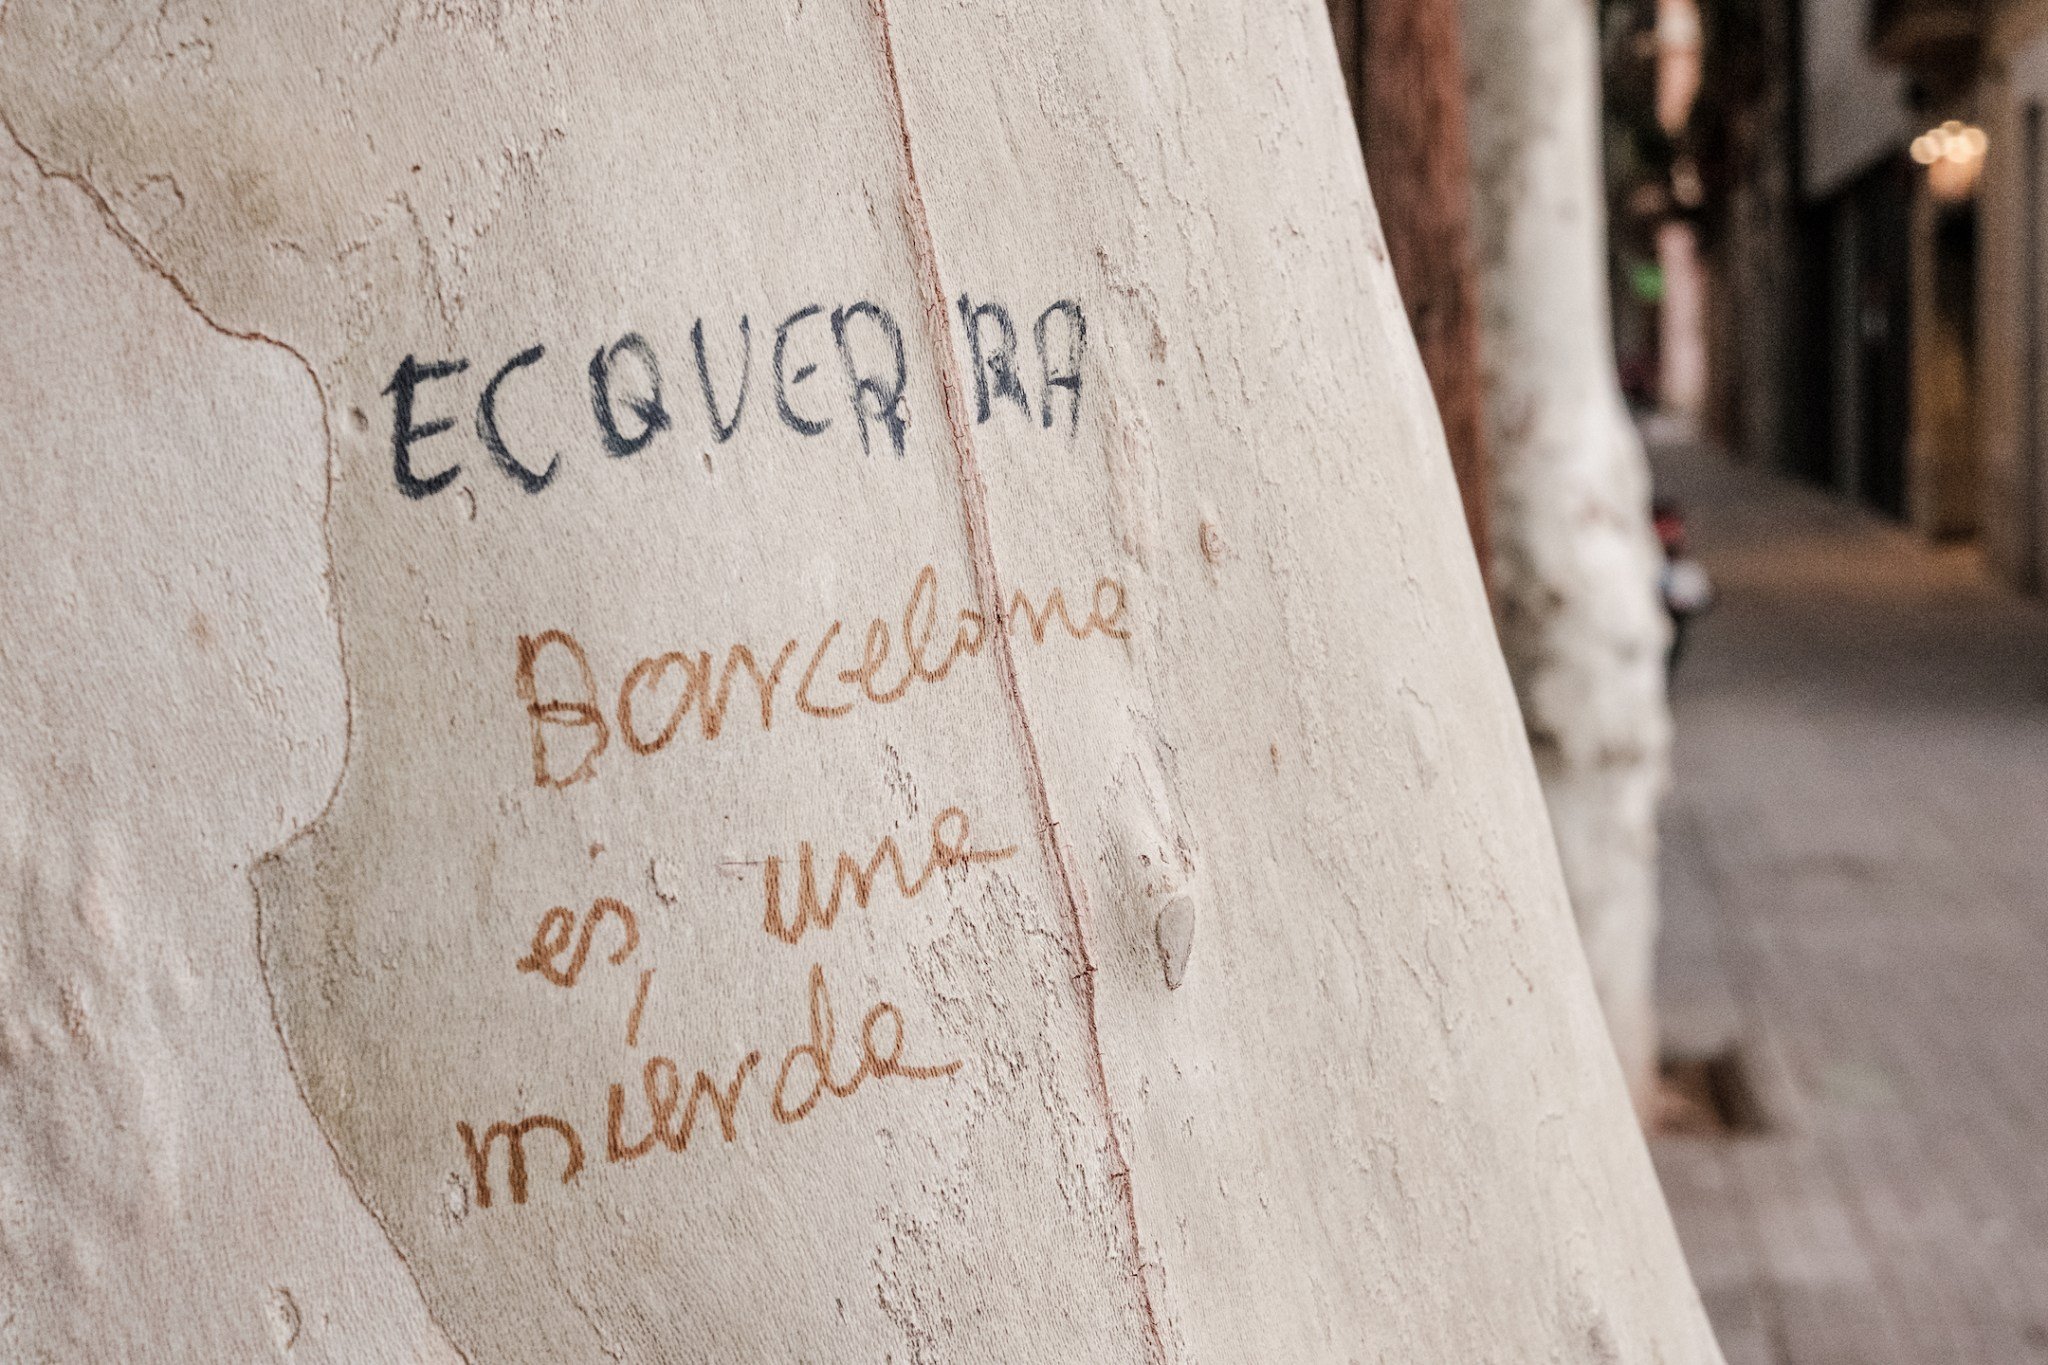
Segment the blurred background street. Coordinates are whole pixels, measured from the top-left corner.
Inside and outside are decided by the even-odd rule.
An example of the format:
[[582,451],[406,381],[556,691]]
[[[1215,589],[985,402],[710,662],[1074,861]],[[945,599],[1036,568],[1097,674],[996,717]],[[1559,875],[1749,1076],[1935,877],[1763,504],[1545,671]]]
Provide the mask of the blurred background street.
[[1711,1065],[1706,1088],[1740,1131],[1657,1137],[1652,1146],[1693,1269],[1731,1365],[2048,1362],[2048,846],[2048,609],[1997,581],[1970,543],[1936,544],[1850,502],[1726,460],[1697,444],[1652,444],[1659,491],[1686,506],[1693,543],[1719,585],[1719,606],[1695,628],[1675,677],[1676,779],[1664,818],[1664,913],[1659,985],[1667,1058]]
[[[1329,0],[1376,207],[1431,382],[1545,790],[1589,967],[1696,1280],[1730,1365],[2048,1365],[2048,390],[2048,0],[1600,0],[1589,12],[1527,0]],[[1666,766],[1663,699],[1646,671],[1665,620],[1683,640],[1669,683],[1670,787],[1652,827]],[[1605,438],[1599,394],[1617,383],[1648,448],[1653,508],[1631,433]],[[1619,526],[1648,514],[1664,554],[1639,570]],[[1650,573],[1664,610],[1637,611]]]

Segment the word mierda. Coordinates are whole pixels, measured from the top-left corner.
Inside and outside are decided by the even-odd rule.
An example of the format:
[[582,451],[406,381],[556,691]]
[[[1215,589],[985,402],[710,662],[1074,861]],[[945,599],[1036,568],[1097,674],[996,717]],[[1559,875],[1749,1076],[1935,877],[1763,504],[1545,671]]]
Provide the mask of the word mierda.
[[[447,489],[477,455],[528,494],[540,494],[555,481],[566,452],[513,449],[499,423],[500,408],[522,389],[542,386],[557,403],[578,390],[588,399],[593,449],[612,459],[630,459],[658,445],[664,433],[694,429],[719,445],[763,424],[809,439],[836,432],[871,455],[879,446],[902,458],[910,415],[910,381],[902,329],[890,311],[870,301],[826,309],[821,303],[799,307],[759,336],[750,316],[709,332],[702,317],[694,321],[679,363],[686,378],[669,380],[656,346],[635,330],[597,347],[585,362],[535,343],[486,369],[468,357],[402,358],[381,393],[390,401],[392,469],[396,488],[408,498],[423,499]],[[1007,411],[1037,428],[1077,430],[1087,323],[1080,303],[1057,299],[1026,325],[1003,304],[962,295],[956,301],[962,358],[971,377],[976,423],[987,423]],[[475,446],[466,454],[454,414],[473,404]]]

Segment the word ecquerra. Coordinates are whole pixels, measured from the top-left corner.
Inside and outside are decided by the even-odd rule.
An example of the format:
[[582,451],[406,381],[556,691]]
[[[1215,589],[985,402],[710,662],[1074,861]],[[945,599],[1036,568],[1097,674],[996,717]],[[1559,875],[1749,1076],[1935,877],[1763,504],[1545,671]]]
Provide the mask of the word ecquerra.
[[[747,421],[776,423],[803,438],[822,437],[844,417],[855,428],[864,455],[882,442],[899,459],[905,454],[910,378],[902,329],[887,308],[865,300],[832,309],[810,303],[784,317],[764,341],[766,375],[757,375],[752,318],[742,314],[732,336],[709,345],[702,317],[692,323],[689,346],[710,440],[721,445],[733,440]],[[1062,424],[1070,437],[1078,428],[1086,322],[1080,303],[1058,299],[1039,313],[1029,329],[1036,373],[1019,354],[1023,337],[1007,306],[961,294],[956,303],[978,425],[1013,407],[1026,423],[1048,431]],[[584,368],[596,446],[608,457],[622,460],[639,454],[677,425],[656,347],[635,330],[597,348]],[[397,489],[409,499],[423,499],[448,489],[463,472],[465,461],[442,437],[457,424],[453,415],[425,416],[443,391],[434,388],[471,372],[469,357],[423,360],[408,354],[380,393],[390,400],[392,475]],[[549,382],[550,352],[537,342],[496,365],[475,399],[475,435],[492,466],[528,494],[539,494],[553,484],[562,466],[562,453],[514,450],[499,422],[500,405],[516,386]],[[1035,379],[1036,403],[1026,386]],[[828,376],[837,371],[837,394]]]

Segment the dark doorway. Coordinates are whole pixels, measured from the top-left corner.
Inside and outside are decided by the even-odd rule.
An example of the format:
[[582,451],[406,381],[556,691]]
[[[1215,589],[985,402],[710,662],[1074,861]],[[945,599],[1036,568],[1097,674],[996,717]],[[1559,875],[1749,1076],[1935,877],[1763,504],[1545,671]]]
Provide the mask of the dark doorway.
[[1911,209],[1912,163],[1900,156],[1867,173],[1852,190],[1858,255],[1853,268],[1855,387],[1859,401],[1855,490],[1866,502],[1893,517],[1906,516],[1907,456],[1911,419]]

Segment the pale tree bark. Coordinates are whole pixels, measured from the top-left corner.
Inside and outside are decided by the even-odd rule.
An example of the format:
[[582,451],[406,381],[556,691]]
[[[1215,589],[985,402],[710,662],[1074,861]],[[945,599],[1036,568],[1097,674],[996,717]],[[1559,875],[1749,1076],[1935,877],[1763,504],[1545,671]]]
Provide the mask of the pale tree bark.
[[1670,730],[1662,664],[1667,627],[1657,595],[1658,553],[1650,523],[1648,466],[1615,378],[1608,308],[1600,160],[1596,8],[1589,0],[1464,0],[1489,447],[1493,482],[1494,585],[1503,645],[1527,726],[1585,950],[1631,1090],[1645,1111],[1654,1093],[1657,1062],[1653,962],[1657,915],[1656,810],[1668,780]]
[[1416,355],[1376,239],[1321,8],[1223,3],[921,7],[872,3],[306,6],[251,0],[94,7],[12,0],[0,21],[0,412],[10,525],[0,544],[0,1353],[14,1360],[1715,1360],[1601,1025]]

